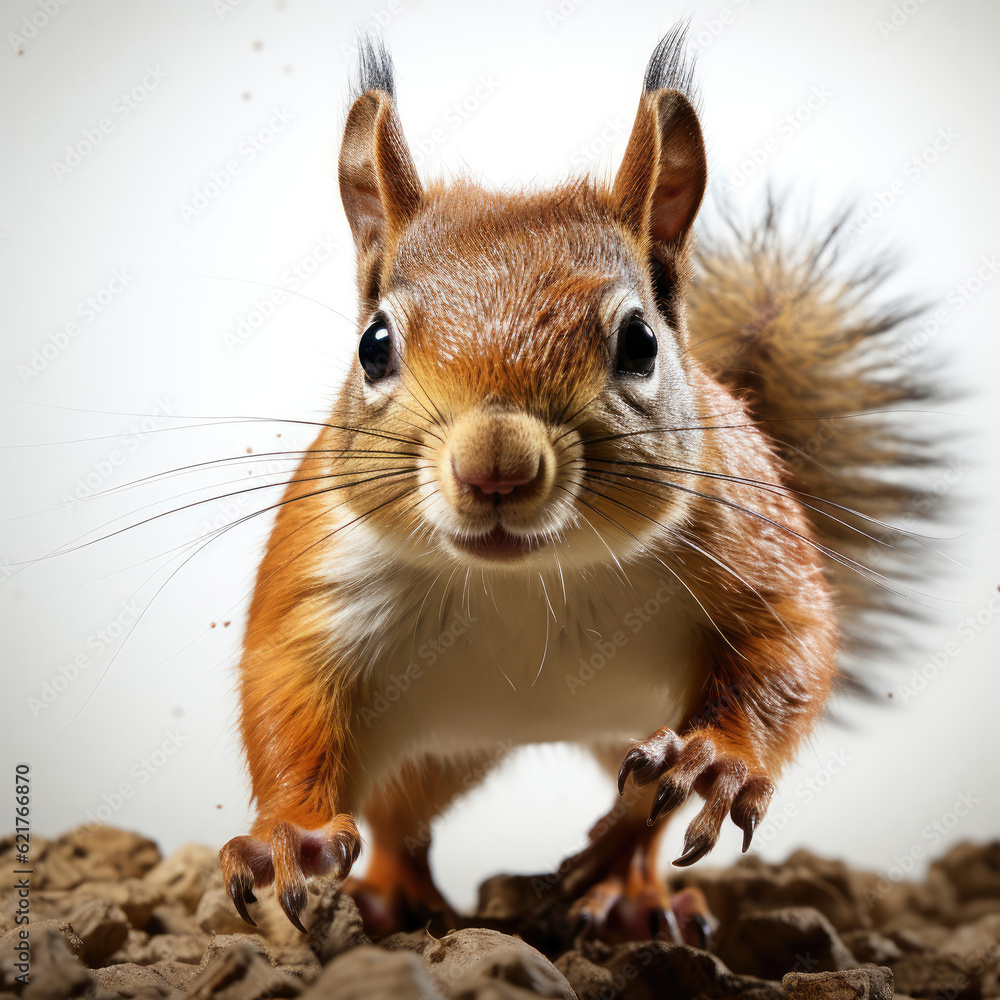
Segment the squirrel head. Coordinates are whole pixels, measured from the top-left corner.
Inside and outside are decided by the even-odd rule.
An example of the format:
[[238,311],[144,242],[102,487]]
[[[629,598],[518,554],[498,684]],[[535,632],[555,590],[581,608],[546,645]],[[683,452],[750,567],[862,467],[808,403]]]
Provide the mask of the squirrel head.
[[[690,93],[691,71],[684,61],[684,30],[674,29],[655,50],[623,160],[611,186],[586,177],[540,193],[491,192],[471,181],[421,183],[397,115],[391,61],[379,43],[362,45],[361,85],[348,115],[339,161],[339,185],[357,251],[360,312],[358,355],[337,410],[344,426],[392,436],[378,445],[405,455],[417,482],[406,503],[368,514],[392,540],[446,551],[452,558],[497,566],[535,565],[558,546],[560,563],[583,565],[640,549],[656,524],[683,519],[686,496],[642,481],[642,461],[690,468],[701,453],[699,371],[687,351],[684,291],[690,278],[693,224],[707,183],[704,143]],[[371,509],[372,492],[358,488],[349,500],[359,513]]]

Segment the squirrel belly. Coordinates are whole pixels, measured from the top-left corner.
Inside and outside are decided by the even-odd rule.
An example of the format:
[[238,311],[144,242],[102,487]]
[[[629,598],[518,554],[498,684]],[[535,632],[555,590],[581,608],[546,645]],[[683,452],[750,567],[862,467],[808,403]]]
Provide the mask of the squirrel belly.
[[[360,773],[373,782],[416,754],[444,757],[509,750],[523,744],[564,741],[597,746],[624,747],[661,726],[680,727],[704,682],[706,667],[698,608],[664,566],[629,567],[627,581],[616,568],[596,567],[589,573],[520,573],[446,572],[427,591],[409,590],[406,576],[399,577],[396,609],[412,606],[393,621],[393,647],[371,663],[357,708],[355,735]],[[367,789],[358,788],[356,802],[365,798]]]

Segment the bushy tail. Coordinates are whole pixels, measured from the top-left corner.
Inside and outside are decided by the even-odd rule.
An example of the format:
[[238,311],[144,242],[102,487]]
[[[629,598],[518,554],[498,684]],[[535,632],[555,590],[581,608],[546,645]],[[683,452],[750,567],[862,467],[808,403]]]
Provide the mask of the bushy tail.
[[746,229],[728,217],[721,232],[701,238],[689,311],[692,351],[717,379],[745,401],[756,423],[769,437],[785,462],[788,483],[811,513],[816,539],[827,553],[827,572],[840,597],[849,679],[859,684],[856,657],[881,649],[888,639],[884,621],[872,622],[871,612],[904,609],[912,535],[883,526],[916,527],[932,511],[924,471],[937,463],[934,446],[918,429],[922,421],[906,408],[920,408],[940,394],[912,369],[917,354],[909,321],[921,310],[901,303],[877,304],[889,269],[882,264],[846,272],[843,219],[811,242],[788,233],[772,200],[760,222]]

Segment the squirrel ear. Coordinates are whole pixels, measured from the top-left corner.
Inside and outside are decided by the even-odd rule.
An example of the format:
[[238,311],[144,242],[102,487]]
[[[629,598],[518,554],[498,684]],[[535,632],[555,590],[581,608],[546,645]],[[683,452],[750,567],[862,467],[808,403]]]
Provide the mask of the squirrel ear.
[[640,238],[646,236],[655,243],[679,246],[690,229],[702,200],[707,180],[707,169],[703,138],[695,109],[685,95],[678,90],[660,89],[643,94],[624,157],[613,184],[613,193],[626,223]]
[[422,194],[421,185],[395,109],[390,75],[385,86],[365,91],[355,100],[349,112],[339,157],[338,172],[341,196],[357,249],[361,251],[398,233],[417,210]]

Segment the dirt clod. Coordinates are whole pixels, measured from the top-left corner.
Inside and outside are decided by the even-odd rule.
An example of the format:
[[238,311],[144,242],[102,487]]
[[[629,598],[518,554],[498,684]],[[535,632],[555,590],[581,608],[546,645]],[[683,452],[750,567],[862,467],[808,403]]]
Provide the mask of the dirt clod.
[[[717,923],[711,952],[666,940],[624,942],[568,935],[568,903],[556,892],[537,892],[554,884],[548,876],[495,876],[481,886],[478,912],[444,928],[432,923],[372,941],[353,900],[330,878],[310,879],[303,935],[287,921],[271,888],[256,891],[255,930],[239,919],[223,886],[214,849],[188,844],[164,859],[152,840],[123,830],[90,826],[54,839],[34,839],[28,982],[18,978],[25,955],[16,888],[0,890],[0,1000],[183,1000],[263,1000],[277,998],[352,1000],[373,997],[432,1000],[525,1000],[529,998],[643,1000],[902,1000],[907,997],[982,1000],[1000,997],[1000,843],[958,845],[934,863],[922,881],[896,881],[800,850],[780,865],[749,857],[726,869],[690,868],[669,880],[672,893],[688,888],[702,892]],[[14,849],[11,837],[0,839],[0,862]]]

